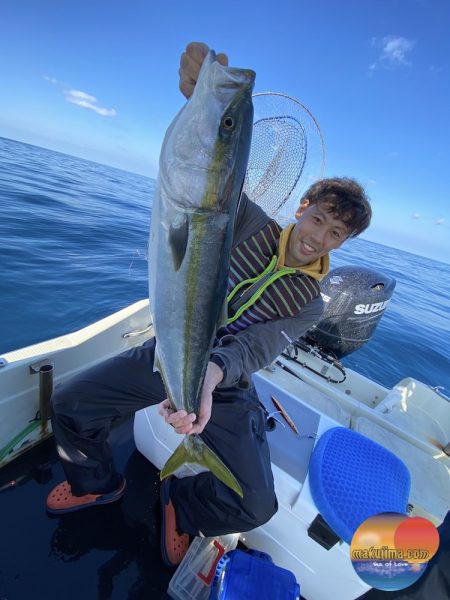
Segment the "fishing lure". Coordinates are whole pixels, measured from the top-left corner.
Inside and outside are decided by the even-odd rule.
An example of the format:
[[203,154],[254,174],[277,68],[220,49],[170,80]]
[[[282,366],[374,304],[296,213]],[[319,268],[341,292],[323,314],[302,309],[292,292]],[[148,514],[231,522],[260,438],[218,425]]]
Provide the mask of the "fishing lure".
[[295,424],[287,412],[280,403],[274,396],[271,396],[271,398],[272,402],[277,410],[296,434],[299,435],[299,431]]

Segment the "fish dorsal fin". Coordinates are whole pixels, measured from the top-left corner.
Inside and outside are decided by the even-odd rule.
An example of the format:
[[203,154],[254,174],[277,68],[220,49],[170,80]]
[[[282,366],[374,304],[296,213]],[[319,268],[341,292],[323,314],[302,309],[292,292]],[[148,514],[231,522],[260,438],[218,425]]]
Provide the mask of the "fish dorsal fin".
[[168,237],[168,242],[171,250],[175,272],[178,271],[183,261],[186,251],[189,234],[189,221],[186,216],[178,227],[170,226]]

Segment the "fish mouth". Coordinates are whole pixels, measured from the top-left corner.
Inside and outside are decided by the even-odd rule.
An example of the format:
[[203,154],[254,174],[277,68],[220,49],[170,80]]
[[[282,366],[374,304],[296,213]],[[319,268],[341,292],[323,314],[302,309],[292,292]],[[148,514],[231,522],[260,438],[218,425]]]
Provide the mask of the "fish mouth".
[[215,96],[218,97],[224,92],[227,94],[235,93],[239,96],[251,93],[255,84],[256,72],[247,68],[241,68],[224,66],[217,62],[214,62],[211,66],[212,69],[211,76],[214,82],[213,87]]
[[256,72],[250,69],[245,69],[234,67],[226,67],[222,65],[218,65],[226,72],[227,78],[221,85],[221,87],[228,88],[242,87],[244,89],[252,88],[255,82]]

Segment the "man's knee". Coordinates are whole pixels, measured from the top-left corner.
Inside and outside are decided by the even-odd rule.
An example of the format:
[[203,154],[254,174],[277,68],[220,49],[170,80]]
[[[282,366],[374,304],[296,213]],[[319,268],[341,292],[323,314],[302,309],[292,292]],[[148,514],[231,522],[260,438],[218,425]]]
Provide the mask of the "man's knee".
[[249,521],[252,525],[248,527],[248,530],[253,529],[262,525],[269,521],[278,510],[278,502],[274,491],[269,492],[265,491],[264,493],[244,494],[243,505],[245,511],[249,517]]
[[64,387],[61,387],[54,390],[51,397],[51,406],[52,416],[62,416],[68,413],[70,407],[70,403],[69,394],[65,393]]
[[56,388],[53,392],[51,399],[51,417],[53,422],[55,421],[71,429],[81,432],[80,423],[84,422],[90,413],[88,399],[89,397],[84,388],[83,383],[78,383],[76,376]]

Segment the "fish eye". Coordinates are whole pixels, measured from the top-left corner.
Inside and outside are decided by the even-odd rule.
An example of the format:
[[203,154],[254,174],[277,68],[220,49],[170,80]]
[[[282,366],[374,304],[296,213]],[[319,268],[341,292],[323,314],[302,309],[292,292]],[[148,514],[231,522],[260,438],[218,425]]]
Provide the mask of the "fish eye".
[[226,116],[224,119],[223,124],[226,129],[230,129],[233,128],[234,124],[234,119],[230,116]]

